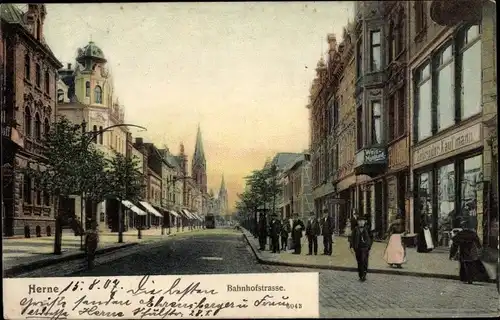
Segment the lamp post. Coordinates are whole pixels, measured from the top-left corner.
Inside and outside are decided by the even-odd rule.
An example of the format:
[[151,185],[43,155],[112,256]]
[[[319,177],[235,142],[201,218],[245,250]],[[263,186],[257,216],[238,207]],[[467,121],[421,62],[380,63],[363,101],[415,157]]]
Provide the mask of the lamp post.
[[[146,131],[147,129],[141,126],[132,124],[120,124],[112,125],[97,131],[86,132],[86,122],[84,119],[81,124],[82,132],[82,151],[87,150],[87,149],[91,142],[95,139],[100,135],[114,128],[121,127],[135,127]],[[122,215],[121,204],[120,203],[118,213],[118,242],[121,243],[123,242],[123,219]],[[122,198],[127,196],[128,183],[129,182],[125,181],[125,192],[122,196]],[[128,170],[126,167],[125,176],[125,180],[127,180],[128,176]],[[86,134],[90,136],[87,140],[83,138]],[[140,239],[142,238],[139,227],[139,231],[138,238]],[[82,208],[83,206],[83,189],[82,191]],[[83,210],[81,214],[83,220]],[[81,239],[81,243],[83,242]]]

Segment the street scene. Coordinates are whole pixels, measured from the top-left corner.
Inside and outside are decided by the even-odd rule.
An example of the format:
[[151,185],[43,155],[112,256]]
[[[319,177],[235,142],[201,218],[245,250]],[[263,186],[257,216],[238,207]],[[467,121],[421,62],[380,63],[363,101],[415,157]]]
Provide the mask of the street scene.
[[434,1],[388,1],[261,3],[0,4],[0,35],[2,260],[4,278],[89,277],[319,272],[319,317],[496,317],[499,311],[499,242],[496,73],[496,0]]

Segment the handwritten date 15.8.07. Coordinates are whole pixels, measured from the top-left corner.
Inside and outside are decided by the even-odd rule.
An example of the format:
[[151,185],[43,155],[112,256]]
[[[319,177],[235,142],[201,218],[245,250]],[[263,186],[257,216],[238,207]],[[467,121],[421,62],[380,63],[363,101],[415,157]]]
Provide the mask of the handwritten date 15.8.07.
[[89,286],[84,283],[90,283],[87,281],[72,281],[61,291],[60,291],[58,295],[62,295],[65,291],[81,291],[85,290],[88,291],[105,289],[106,290],[116,291],[120,283],[119,279],[107,279],[105,280],[93,279]]

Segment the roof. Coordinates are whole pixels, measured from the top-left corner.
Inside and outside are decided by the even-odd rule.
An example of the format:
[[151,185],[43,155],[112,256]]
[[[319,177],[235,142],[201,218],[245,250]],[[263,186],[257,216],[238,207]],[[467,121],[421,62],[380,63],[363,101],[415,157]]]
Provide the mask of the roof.
[[9,23],[18,23],[24,25],[23,12],[18,8],[12,4],[7,4],[3,3],[5,4],[0,4],[0,18],[6,22]]
[[193,163],[201,162],[205,162],[204,148],[203,147],[202,136],[200,126],[198,126],[195,148],[193,159]]
[[83,48],[78,49],[77,61],[81,61],[85,59],[86,58],[91,58],[99,60],[105,62],[107,61],[101,48],[96,45],[93,41],[91,41],[82,49]]
[[286,165],[283,169],[284,172],[290,171],[299,165],[306,160],[305,154],[303,153],[301,154],[300,154],[293,160]]
[[282,170],[289,164],[299,157],[304,155],[301,153],[277,153],[273,159],[272,160],[270,164],[273,164],[277,166],[278,170]]

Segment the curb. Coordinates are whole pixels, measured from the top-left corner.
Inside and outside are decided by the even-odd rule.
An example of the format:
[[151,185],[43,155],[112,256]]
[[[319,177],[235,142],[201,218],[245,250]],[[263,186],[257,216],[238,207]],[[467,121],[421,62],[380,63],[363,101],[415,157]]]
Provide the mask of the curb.
[[[23,273],[31,271],[59,263],[64,262],[85,258],[85,252],[80,252],[73,254],[69,254],[63,257],[43,259],[32,263],[28,263],[12,267],[4,270],[3,274],[5,278],[14,277]],[[133,242],[131,243],[126,243],[122,245],[118,246],[113,246],[100,249],[96,250],[96,255],[99,255],[115,251],[140,244],[137,242]]]
[[[316,265],[313,264],[295,263],[277,261],[273,261],[262,258],[260,254],[257,249],[255,249],[248,238],[246,233],[241,230],[244,237],[248,244],[251,248],[258,262],[262,264],[280,266],[295,267],[300,268],[323,269],[341,271],[357,272],[357,268],[353,267],[334,266]],[[387,274],[394,275],[409,276],[429,278],[434,278],[452,280],[460,280],[459,276],[455,275],[440,274],[436,274],[417,272],[408,272],[391,269],[383,270],[385,269],[369,269],[369,273],[374,274]],[[496,283],[496,279],[490,279],[487,281],[476,281],[479,282]]]

